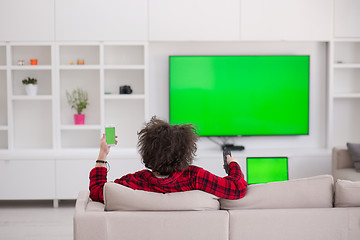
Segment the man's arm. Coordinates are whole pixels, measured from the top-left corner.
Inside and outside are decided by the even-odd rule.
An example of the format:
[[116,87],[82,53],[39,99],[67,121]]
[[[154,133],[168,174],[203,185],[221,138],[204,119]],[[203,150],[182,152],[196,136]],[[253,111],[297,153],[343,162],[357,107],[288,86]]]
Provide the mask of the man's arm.
[[107,169],[104,167],[96,167],[91,170],[89,178],[90,178],[89,191],[90,189],[90,197],[93,201],[104,202],[103,191],[104,184],[107,182]]
[[[104,202],[103,193],[103,189],[104,185],[107,181],[107,172],[106,165],[107,164],[98,162],[95,164],[95,168],[92,169],[89,176],[90,180],[89,186],[90,194],[90,198],[94,201]],[[100,141],[100,149],[99,154],[97,160],[107,161],[106,160],[107,156],[111,148],[107,145],[106,140],[106,136],[104,133]]]
[[236,160],[228,156],[229,170],[229,175],[223,178],[215,175],[201,168],[199,170],[197,174],[196,179],[195,188],[212,194],[218,197],[232,200],[239,199],[245,196],[247,187],[247,183],[244,179],[244,177],[240,167]]

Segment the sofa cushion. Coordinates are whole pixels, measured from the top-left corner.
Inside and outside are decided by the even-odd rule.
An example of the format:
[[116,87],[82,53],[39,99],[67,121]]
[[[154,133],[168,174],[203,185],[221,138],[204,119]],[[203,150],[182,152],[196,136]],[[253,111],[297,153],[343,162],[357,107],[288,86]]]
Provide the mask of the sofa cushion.
[[116,183],[110,182],[105,184],[104,191],[104,196],[105,210],[108,211],[118,210],[127,211],[158,211],[191,210],[219,210],[220,205],[217,197],[213,195],[199,190],[195,190],[183,192],[169,193],[164,194],[132,189]]
[[336,183],[335,188],[335,207],[360,207],[360,181],[354,181],[342,180],[338,179]]
[[341,169],[335,169],[333,173],[334,180],[335,179],[339,179],[353,181],[360,181],[360,173],[355,170],[357,169],[353,168],[345,168]]
[[329,208],[333,206],[333,177],[330,175],[319,176],[292,180],[281,182],[274,182],[263,184],[259,184],[249,185],[245,197],[238,200],[232,200],[220,199],[221,209],[227,209],[231,210],[240,209],[269,209],[292,208]]
[[360,172],[360,144],[351,143],[347,143],[348,150],[351,158],[354,163],[354,166],[357,171]]
[[90,198],[86,206],[86,211],[93,212],[103,212],[104,210],[104,204],[96,201],[91,200]]

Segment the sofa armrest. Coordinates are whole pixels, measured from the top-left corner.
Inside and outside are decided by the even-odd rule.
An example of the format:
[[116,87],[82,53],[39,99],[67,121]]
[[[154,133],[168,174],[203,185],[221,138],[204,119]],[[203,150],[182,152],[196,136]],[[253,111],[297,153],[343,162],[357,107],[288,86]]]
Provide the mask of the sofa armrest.
[[89,200],[89,191],[83,191],[79,192],[76,202],[75,209],[75,215],[79,214],[83,214],[85,212],[87,204],[88,204]]
[[89,191],[81,191],[78,195],[76,202],[74,216],[73,220],[74,232],[74,240],[93,240],[106,239],[107,233],[106,218],[106,214],[103,212],[92,211],[88,211],[88,205],[90,200],[89,195]]
[[338,169],[350,168],[354,168],[353,162],[350,157],[350,155],[347,149],[345,148],[340,148],[334,147],[332,153],[332,172],[334,176],[334,171]]

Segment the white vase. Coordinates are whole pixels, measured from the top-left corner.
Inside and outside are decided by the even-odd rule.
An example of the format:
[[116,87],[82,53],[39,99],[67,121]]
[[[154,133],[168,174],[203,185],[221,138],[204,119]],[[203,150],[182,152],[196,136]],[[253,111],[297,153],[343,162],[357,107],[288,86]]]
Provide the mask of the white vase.
[[25,84],[25,89],[28,96],[35,96],[37,95],[38,85],[34,84],[27,84],[26,86]]

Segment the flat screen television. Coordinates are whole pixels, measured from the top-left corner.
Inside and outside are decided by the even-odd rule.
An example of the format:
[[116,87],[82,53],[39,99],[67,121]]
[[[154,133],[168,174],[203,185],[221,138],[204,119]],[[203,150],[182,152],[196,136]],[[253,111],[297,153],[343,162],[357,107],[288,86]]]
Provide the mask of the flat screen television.
[[309,71],[310,57],[305,55],[263,55],[261,56],[169,56],[169,124],[191,123],[195,125],[200,136],[239,136],[288,135],[309,135]]

